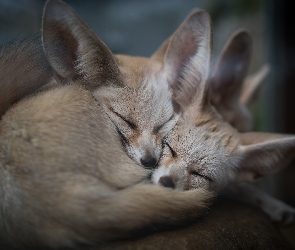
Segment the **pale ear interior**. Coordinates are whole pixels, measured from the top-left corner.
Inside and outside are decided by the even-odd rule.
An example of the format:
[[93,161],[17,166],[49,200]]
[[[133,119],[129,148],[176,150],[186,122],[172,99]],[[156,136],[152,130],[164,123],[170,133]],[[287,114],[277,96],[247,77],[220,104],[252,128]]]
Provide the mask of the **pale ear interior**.
[[164,53],[163,63],[164,70],[173,93],[175,101],[180,104],[180,106],[185,107],[190,104],[197,91],[202,92],[201,89],[208,77],[210,68],[212,45],[211,22],[209,15],[205,11],[199,10],[191,13],[178,29],[175,32],[172,37],[165,41],[158,51],[154,54],[154,58],[162,58]]
[[107,81],[115,81],[119,72],[119,70],[115,60],[112,54],[106,46],[93,32],[87,25],[75,12],[72,8],[63,2],[58,0],[48,0],[45,6],[43,16],[42,31],[43,45],[47,58],[55,73],[59,81],[64,82],[74,81],[78,79],[83,81],[90,88],[99,83],[102,84]]
[[259,177],[269,175],[281,170],[288,166],[295,157],[295,136],[278,134],[255,132],[240,134],[241,142],[242,145],[238,151],[237,155],[240,161],[238,169],[238,179],[242,180],[251,181],[256,179]]

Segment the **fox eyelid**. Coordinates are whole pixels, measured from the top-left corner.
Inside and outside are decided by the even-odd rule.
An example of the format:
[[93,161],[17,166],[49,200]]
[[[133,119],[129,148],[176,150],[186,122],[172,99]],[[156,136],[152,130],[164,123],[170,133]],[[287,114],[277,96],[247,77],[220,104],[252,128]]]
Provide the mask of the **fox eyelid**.
[[174,116],[173,114],[168,120],[161,125],[155,127],[154,129],[154,133],[160,132],[159,131],[160,129],[175,117]]
[[156,126],[154,129],[154,133],[160,132],[158,131],[165,125],[163,124],[159,126]]
[[126,124],[127,122],[127,124],[131,129],[135,130],[137,129],[137,125],[132,122],[131,122],[121,115],[115,111],[111,108],[111,111],[124,121]]
[[214,181],[212,179],[207,176],[201,174],[194,170],[192,170],[191,169],[190,174],[196,177],[201,177],[211,182]]
[[177,154],[167,142],[166,144],[170,150],[171,153],[173,158],[176,158],[177,156]]
[[117,128],[119,127],[116,127],[117,133],[119,134],[121,141],[123,145],[128,145],[129,143],[128,139],[127,139],[123,133]]

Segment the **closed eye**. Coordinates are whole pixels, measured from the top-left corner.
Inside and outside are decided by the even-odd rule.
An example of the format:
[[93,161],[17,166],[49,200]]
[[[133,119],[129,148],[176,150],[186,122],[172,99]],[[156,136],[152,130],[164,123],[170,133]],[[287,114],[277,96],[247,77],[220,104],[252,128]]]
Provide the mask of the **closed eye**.
[[211,182],[214,181],[212,179],[207,176],[201,174],[194,170],[190,171],[190,174],[196,177],[200,177],[205,179]]
[[167,142],[166,144],[170,150],[171,153],[173,158],[176,158],[177,156],[177,154],[171,147]]
[[173,115],[168,119],[169,120],[165,122],[161,125],[154,127],[154,131],[153,129],[154,133],[158,133],[160,129],[161,130],[164,126],[165,125],[174,118],[174,115]]
[[135,130],[137,129],[137,125],[132,122],[128,120],[124,117],[115,111],[111,108],[111,111],[124,121],[126,124],[127,122],[127,124],[131,129]]
[[127,139],[121,131],[116,127],[117,133],[119,134],[121,141],[123,145],[128,145],[129,143],[128,139]]

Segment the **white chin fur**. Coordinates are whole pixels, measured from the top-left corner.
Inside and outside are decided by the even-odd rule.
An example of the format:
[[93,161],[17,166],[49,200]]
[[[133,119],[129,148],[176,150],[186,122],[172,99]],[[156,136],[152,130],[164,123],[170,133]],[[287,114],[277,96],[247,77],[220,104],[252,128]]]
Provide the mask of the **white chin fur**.
[[171,168],[168,168],[160,167],[156,169],[153,174],[152,179],[153,183],[157,185],[159,181],[159,179],[163,176],[169,175],[169,169]]

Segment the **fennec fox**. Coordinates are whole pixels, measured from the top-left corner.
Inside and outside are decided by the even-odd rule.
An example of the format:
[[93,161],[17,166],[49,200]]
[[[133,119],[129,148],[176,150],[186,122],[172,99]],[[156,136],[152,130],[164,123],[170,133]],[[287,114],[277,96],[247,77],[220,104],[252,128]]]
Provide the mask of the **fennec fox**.
[[[140,57],[132,57],[124,55],[113,55],[105,45],[77,15],[70,7],[60,1],[55,1],[45,9],[43,20],[43,44],[47,58],[54,72],[55,78],[61,85],[70,81],[81,83],[85,88],[91,91],[115,126],[117,131],[120,135],[122,143],[129,157],[146,168],[153,168],[157,163],[162,152],[164,139],[175,125],[179,117],[181,110],[177,100],[179,93],[179,80],[180,76],[184,79],[193,73],[187,70],[187,65],[192,59],[197,66],[198,74],[202,77],[204,65],[208,64],[208,48],[209,38],[206,31],[207,25],[207,19],[201,15],[195,15],[198,17],[188,17],[176,31],[165,55],[165,61],[161,63],[151,59]],[[112,92],[108,90],[115,80],[117,85],[112,87]],[[108,78],[102,77],[108,74]]]
[[[215,92],[212,88],[212,73],[210,79],[199,84],[192,77],[191,84],[183,85],[183,92],[195,93],[194,88],[200,90],[189,99],[185,98],[182,104],[180,97],[178,101],[185,111],[176,126],[166,139],[166,144],[158,167],[153,174],[153,183],[184,190],[201,187],[219,192],[226,189],[232,193],[236,193],[250,202],[259,206],[274,220],[288,222],[294,221],[295,209],[242,182],[250,182],[266,175],[272,174],[286,167],[295,156],[295,136],[267,133],[252,132],[244,133],[238,132],[236,128],[231,125],[224,112],[217,111],[216,102],[212,102]],[[243,110],[227,107],[226,112],[233,112],[246,121],[247,117]],[[236,103],[240,102],[246,104],[251,95],[243,99],[238,99],[245,95],[239,90],[240,96],[235,97]],[[248,128],[241,128],[238,124],[232,124],[241,130]],[[231,55],[239,57],[238,50]],[[244,31],[239,36],[249,36]],[[261,75],[267,73],[265,69],[259,73]],[[236,42],[234,38],[230,43]]]
[[0,241],[16,247],[35,246],[62,247],[67,246],[72,247],[81,244],[93,244],[131,236],[141,229],[146,228],[159,224],[176,224],[187,218],[195,218],[205,206],[209,196],[204,190],[193,190],[189,192],[184,192],[180,190],[173,190],[150,184],[143,184],[148,180],[151,170],[143,168],[128,157],[120,143],[120,138],[113,124],[93,97],[91,93],[83,88],[76,85],[69,85],[48,91],[24,100],[13,107],[4,115],[0,124],[1,128],[0,141],[0,202],[1,206],[0,221]]
[[[50,68],[53,67],[53,73],[59,85],[66,83],[70,80],[82,82],[85,87],[92,92],[95,98],[99,101],[110,118],[116,126],[118,132],[121,136],[123,144],[128,156],[145,167],[150,168],[155,166],[162,152],[163,140],[179,118],[176,100],[171,100],[171,91],[174,96],[178,94],[174,91],[179,75],[186,75],[185,65],[192,57],[201,58],[203,52],[192,51],[185,46],[181,47],[177,45],[178,40],[174,41],[175,50],[171,49],[164,64],[155,62],[146,58],[117,55],[113,55],[109,50],[95,35],[92,31],[77,15],[74,11],[61,2],[61,10],[47,8],[43,22],[43,44],[48,61],[43,63],[50,69],[45,82],[52,81]],[[44,83],[40,80],[30,79],[26,82],[22,82],[21,66],[20,70],[10,71],[4,75],[4,79],[12,78],[5,86],[12,93],[18,93],[17,88],[23,88],[35,90],[37,85],[42,87]],[[7,109],[10,102],[5,99],[12,99],[5,89],[1,95],[6,96],[0,103],[3,108],[3,114]],[[113,79],[119,83],[106,95],[103,88]],[[97,79],[107,73],[111,78],[99,83],[100,87],[97,91]],[[199,48],[204,39],[200,39],[193,42]],[[187,20],[180,29],[184,29],[191,24]],[[21,90],[21,98],[28,93]],[[38,79],[38,74],[32,69],[33,74]],[[176,56],[180,50],[183,56]],[[44,72],[42,66],[38,71]],[[21,58],[26,57],[26,52]],[[43,60],[43,55],[38,55]],[[139,104],[135,108],[135,102]],[[189,46],[190,41],[185,45]],[[36,64],[40,63],[36,59]],[[125,96],[125,92],[130,93]]]
[[[195,106],[190,107],[167,138],[165,147],[158,167],[153,174],[153,183],[165,186],[186,190],[199,187],[207,188],[208,190],[221,191],[225,188],[235,191],[231,185],[245,181],[253,181],[259,178],[276,172],[287,166],[295,156],[295,136],[256,132],[240,133],[234,128],[222,119],[215,109],[209,103],[195,103]],[[275,200],[258,191],[254,195],[254,189],[245,185],[238,188],[244,192],[243,196],[249,201],[259,206],[274,220],[285,220],[285,222],[291,222],[294,218],[295,210],[289,206]],[[251,191],[246,192],[245,189]]]
[[[43,18],[43,41],[46,55],[60,86],[39,93],[24,99],[8,110],[0,120],[0,241],[16,247],[72,247],[81,244],[93,244],[131,236],[142,229],[148,229],[161,224],[178,224],[199,215],[209,202],[211,194],[203,189],[186,191],[169,189],[149,183],[152,170],[141,166],[127,155],[125,149],[120,141],[130,136],[127,131],[135,130],[134,137],[146,122],[147,117],[151,116],[154,121],[149,121],[149,127],[167,131],[170,123],[175,123],[171,97],[165,83],[169,83],[171,89],[179,74],[185,77],[187,72],[185,65],[186,61],[201,62],[205,57],[205,66],[199,65],[200,78],[206,77],[210,58],[208,47],[210,40],[209,27],[210,19],[207,13],[200,11],[193,12],[176,32],[174,41],[170,45],[176,49],[168,52],[166,64],[157,64],[152,60],[122,56],[114,56],[69,7],[59,0],[46,2]],[[177,108],[178,90],[174,92],[174,104]],[[142,124],[134,123],[135,115],[142,119]],[[143,114],[138,110],[144,105]],[[186,32],[190,36],[182,39]],[[185,47],[184,39],[190,45]]]

